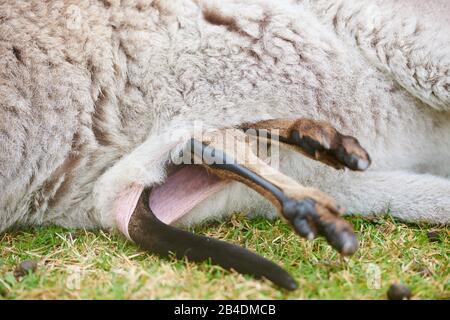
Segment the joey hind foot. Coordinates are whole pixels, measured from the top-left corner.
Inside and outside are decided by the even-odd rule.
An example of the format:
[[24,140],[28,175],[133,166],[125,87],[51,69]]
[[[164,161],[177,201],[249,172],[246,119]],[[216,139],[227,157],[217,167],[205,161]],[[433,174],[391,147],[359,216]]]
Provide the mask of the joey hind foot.
[[292,226],[296,233],[305,238],[311,241],[316,235],[320,235],[324,237],[330,245],[343,255],[348,256],[354,254],[358,248],[358,241],[354,233],[351,225],[345,220],[339,216],[336,212],[332,211],[311,198],[306,198],[302,200],[288,199],[283,202],[282,211],[283,216]]
[[[240,163],[236,162],[234,158],[228,156],[227,151],[211,143],[207,145],[202,142],[192,139],[194,154],[208,158],[207,163],[212,163],[206,166],[209,171],[222,178],[241,182],[258,192],[275,205],[281,214],[292,226],[299,235],[309,239],[313,238],[317,235],[324,236],[329,243],[343,255],[351,255],[358,249],[358,242],[350,224],[339,216],[345,211],[330,197],[316,189],[304,187],[275,169],[270,167],[254,155],[252,161]],[[213,159],[209,159],[213,154],[216,159],[221,159],[221,163],[213,163]],[[234,140],[240,144],[244,144],[246,140]],[[240,149],[245,149],[242,145]]]
[[361,146],[356,138],[339,133],[334,127],[325,122],[302,118],[293,120],[289,119],[277,119],[264,121],[249,125],[244,126],[245,130],[251,128],[256,130],[258,136],[263,136],[263,130],[267,133],[269,137],[274,134],[275,130],[278,134],[279,141],[283,144],[293,147],[297,151],[315,160],[320,161],[337,169],[341,169],[346,167],[352,170],[363,171],[369,167],[371,163],[370,157],[366,150]]

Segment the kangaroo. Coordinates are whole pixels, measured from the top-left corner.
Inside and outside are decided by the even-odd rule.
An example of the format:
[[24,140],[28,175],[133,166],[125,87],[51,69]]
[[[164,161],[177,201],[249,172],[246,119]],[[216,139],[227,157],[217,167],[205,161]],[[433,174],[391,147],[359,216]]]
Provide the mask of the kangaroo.
[[[341,214],[372,215],[390,211],[393,216],[407,222],[450,223],[450,35],[449,4],[438,0],[420,4],[415,1],[271,0],[83,0],[21,1],[5,0],[0,5],[0,233],[13,226],[53,224],[79,228],[100,228],[119,232],[146,250],[165,256],[170,253],[196,261],[208,259],[221,266],[268,279],[285,289],[296,289],[296,281],[279,266],[239,246],[184,231],[184,227],[240,211],[285,219],[299,236],[310,239],[321,235],[344,256],[353,254],[359,245],[350,225]],[[270,150],[264,157],[253,146],[265,141]],[[193,164],[177,163],[180,156],[190,155]]]

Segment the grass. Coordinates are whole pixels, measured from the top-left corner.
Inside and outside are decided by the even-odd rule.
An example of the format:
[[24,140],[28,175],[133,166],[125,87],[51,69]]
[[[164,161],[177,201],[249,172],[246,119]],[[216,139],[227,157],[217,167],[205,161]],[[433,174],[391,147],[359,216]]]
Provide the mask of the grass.
[[[360,238],[360,249],[353,257],[344,259],[329,247],[323,239],[304,241],[293,234],[288,226],[280,220],[270,221],[260,218],[250,220],[237,214],[227,222],[211,223],[195,228],[197,232],[243,245],[284,266],[299,281],[299,289],[293,292],[279,290],[268,282],[226,271],[207,262],[198,264],[172,259],[161,259],[141,251],[118,235],[113,235],[98,231],[70,230],[57,227],[49,227],[15,231],[0,235],[0,299],[385,299],[388,286],[397,280],[411,287],[414,299],[450,299],[449,239],[450,227],[432,228],[438,231],[440,242],[430,242],[427,236],[428,227],[424,225],[407,225],[394,220],[388,216],[378,219],[366,220],[356,217],[349,218]],[[17,263],[28,259],[37,260],[39,270],[20,278],[14,277],[14,270]]]

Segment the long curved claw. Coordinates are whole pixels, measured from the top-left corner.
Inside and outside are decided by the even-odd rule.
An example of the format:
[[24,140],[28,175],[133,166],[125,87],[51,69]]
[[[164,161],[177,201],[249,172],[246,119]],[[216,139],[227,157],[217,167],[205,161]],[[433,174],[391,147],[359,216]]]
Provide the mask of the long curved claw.
[[213,263],[221,266],[226,269],[233,269],[240,273],[249,274],[258,278],[264,277],[281,287],[288,290],[295,290],[298,286],[295,280],[284,270],[274,263],[250,251],[239,246],[222,241],[184,231],[163,223],[156,217],[150,209],[148,201],[149,197],[149,191],[147,188],[140,196],[136,207],[130,219],[128,226],[128,233],[132,240],[145,250],[167,258],[171,253],[180,258],[186,258],[192,261],[202,261],[209,260]]

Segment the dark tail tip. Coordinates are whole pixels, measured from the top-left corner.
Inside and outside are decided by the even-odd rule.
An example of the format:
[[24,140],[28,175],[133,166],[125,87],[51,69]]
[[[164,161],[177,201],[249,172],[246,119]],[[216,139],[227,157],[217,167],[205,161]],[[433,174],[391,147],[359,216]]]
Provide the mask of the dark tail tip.
[[226,269],[233,269],[240,273],[253,275],[258,278],[264,277],[281,287],[288,290],[295,290],[299,286],[291,275],[276,264],[248,250],[236,245],[204,236],[198,235],[172,227],[163,223],[152,213],[148,204],[148,190],[145,190],[141,195],[128,227],[131,238],[141,247],[149,252],[158,254],[161,256],[168,256],[171,252],[180,258],[186,257],[192,261],[204,261],[210,259],[212,263],[219,265]]

